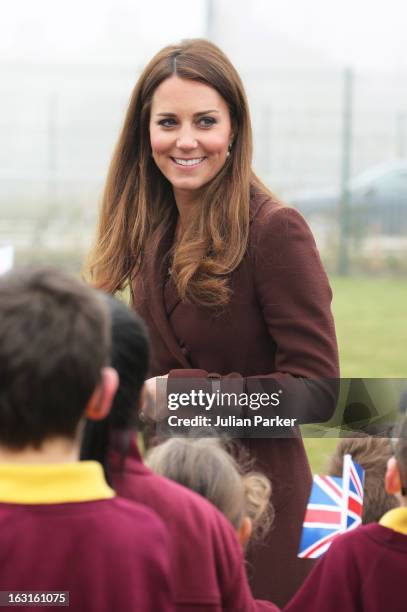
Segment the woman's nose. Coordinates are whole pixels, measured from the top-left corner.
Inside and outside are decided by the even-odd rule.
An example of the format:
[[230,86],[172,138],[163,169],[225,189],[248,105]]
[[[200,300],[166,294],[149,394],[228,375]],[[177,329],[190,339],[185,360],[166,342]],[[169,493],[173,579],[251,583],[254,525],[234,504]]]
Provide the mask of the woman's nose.
[[176,146],[181,149],[187,150],[191,150],[195,149],[198,145],[197,141],[194,137],[192,133],[189,131],[185,131],[180,135],[179,135],[176,141]]

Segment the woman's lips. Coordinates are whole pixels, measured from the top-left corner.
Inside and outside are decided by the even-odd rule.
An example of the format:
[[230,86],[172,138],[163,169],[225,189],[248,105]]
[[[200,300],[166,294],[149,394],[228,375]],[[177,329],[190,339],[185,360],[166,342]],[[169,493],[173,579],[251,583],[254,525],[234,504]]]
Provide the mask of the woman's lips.
[[190,169],[188,168],[194,168],[200,165],[206,158],[207,157],[185,158],[171,157],[171,159],[178,167]]

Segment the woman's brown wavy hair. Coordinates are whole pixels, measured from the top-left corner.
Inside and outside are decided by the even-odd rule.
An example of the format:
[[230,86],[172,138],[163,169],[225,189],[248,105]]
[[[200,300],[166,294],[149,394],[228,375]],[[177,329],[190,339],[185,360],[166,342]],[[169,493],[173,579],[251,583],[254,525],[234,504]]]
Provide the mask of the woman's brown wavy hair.
[[178,213],[171,185],[157,167],[151,155],[149,131],[150,112],[153,95],[160,83],[173,75],[203,83],[217,90],[228,105],[232,122],[233,144],[231,153],[222,169],[203,189],[201,203],[185,231],[180,242],[172,247],[172,275],[180,296],[184,301],[206,306],[221,306],[227,304],[231,293],[228,283],[228,275],[239,265],[247,248],[249,225],[249,192],[251,184],[264,192],[268,192],[251,170],[252,134],[247,100],[240,77],[228,59],[219,48],[207,40],[193,39],[163,48],[150,62],[141,75],[134,89],[121,133],[113,157],[106,182],[95,245],[89,255],[87,268],[90,280],[95,286],[111,293],[124,289],[142,269],[148,244],[157,247],[166,233],[175,230]]

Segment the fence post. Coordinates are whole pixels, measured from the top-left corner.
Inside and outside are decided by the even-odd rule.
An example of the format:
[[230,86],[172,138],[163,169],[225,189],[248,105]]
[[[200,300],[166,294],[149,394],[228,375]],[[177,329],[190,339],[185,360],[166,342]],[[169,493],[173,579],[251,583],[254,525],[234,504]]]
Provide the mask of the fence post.
[[352,126],[353,102],[353,71],[348,67],[344,72],[343,89],[344,94],[343,103],[343,122],[341,164],[341,194],[339,206],[339,252],[338,271],[340,275],[346,275],[349,271],[349,208],[350,204],[349,183],[351,176]]
[[56,93],[51,93],[48,98],[47,121],[47,163],[48,185],[48,201],[49,209],[51,210],[56,206],[57,190],[57,157],[58,135],[57,131],[58,101]]
[[47,173],[46,179],[47,201],[38,217],[34,221],[34,227],[31,241],[33,248],[38,249],[42,248],[48,228],[52,219],[52,216],[57,206],[57,193],[58,189],[57,178],[58,133],[57,123],[58,119],[58,98],[56,93],[52,92],[48,96],[46,122],[46,151]]
[[398,112],[396,115],[396,156],[402,158],[406,155],[406,112]]
[[214,37],[215,21],[215,11],[214,0],[206,0],[206,38],[213,41]]

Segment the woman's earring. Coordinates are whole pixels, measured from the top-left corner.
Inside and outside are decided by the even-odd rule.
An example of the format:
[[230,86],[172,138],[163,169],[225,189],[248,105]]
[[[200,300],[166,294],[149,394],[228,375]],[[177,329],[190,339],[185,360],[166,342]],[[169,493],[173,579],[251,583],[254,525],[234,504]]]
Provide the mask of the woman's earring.
[[228,147],[227,156],[228,157],[230,156],[232,148],[232,142],[231,142]]

